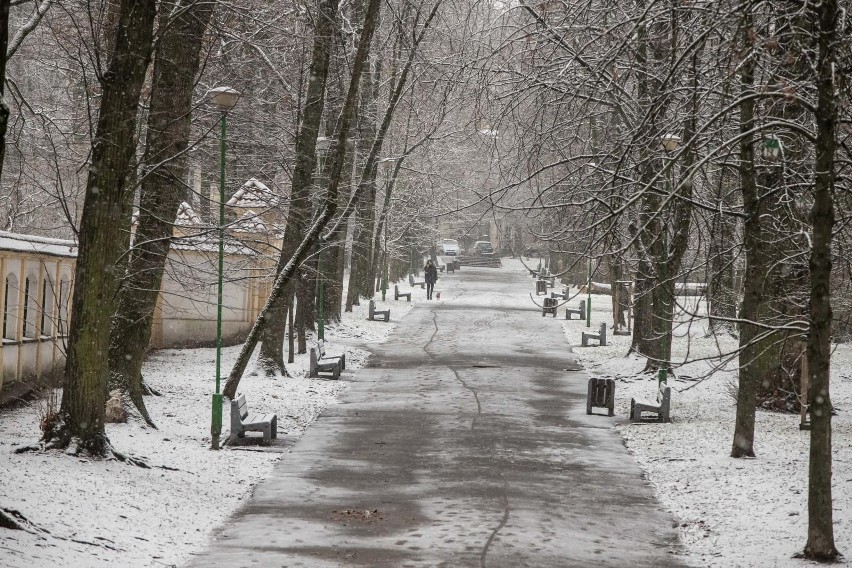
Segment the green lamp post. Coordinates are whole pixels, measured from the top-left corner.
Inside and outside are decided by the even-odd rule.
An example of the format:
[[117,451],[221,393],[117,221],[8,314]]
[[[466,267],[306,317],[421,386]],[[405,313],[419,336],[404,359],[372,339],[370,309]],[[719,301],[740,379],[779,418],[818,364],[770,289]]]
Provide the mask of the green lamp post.
[[208,104],[213,108],[221,113],[220,123],[221,127],[220,136],[220,176],[219,199],[218,250],[217,321],[216,361],[215,391],[212,399],[211,448],[215,450],[220,449],[220,439],[222,427],[223,401],[221,390],[222,305],[223,301],[224,230],[225,224],[225,165],[227,122],[227,114],[236,104],[241,94],[231,87],[218,87],[208,91],[206,97]]
[[[389,264],[390,260],[388,248],[388,237],[390,214],[390,207],[388,207],[384,223],[384,260],[382,272],[381,288],[382,296],[382,301],[385,301],[389,282]],[[380,164],[385,173],[385,191],[390,192],[390,173],[397,159],[393,158],[385,158],[381,160]],[[388,196],[386,194],[386,205],[390,203]]]
[[[592,301],[591,295],[593,271],[593,260],[591,254],[591,243],[590,246],[587,271],[587,290],[586,313],[586,327],[590,329],[591,325]],[[586,163],[586,167],[593,173],[597,170],[597,162],[591,161]]]
[[[669,157],[668,172],[666,179],[667,194],[671,193],[673,185],[673,159],[670,154],[676,150],[681,140],[680,136],[670,133],[666,133],[661,139],[660,147],[665,153]],[[662,354],[658,374],[658,384],[667,383],[667,372],[670,365],[670,331],[663,334],[661,345]],[[668,279],[668,257],[661,262],[661,287]],[[668,256],[667,227],[664,223],[662,228],[663,250],[663,254]],[[671,307],[672,298],[663,298],[666,303],[666,314],[672,312]]]
[[[324,282],[322,262],[322,251],[324,247],[324,242],[321,238],[319,245],[317,264],[317,336],[318,340],[324,340]],[[315,147],[318,158],[318,177],[321,184],[324,167],[325,156],[332,143],[331,139],[321,136],[317,138]]]
[[591,255],[588,260],[588,275],[587,292],[586,315],[586,327],[589,328],[591,327],[591,307],[592,303],[591,294],[592,285],[593,263]]

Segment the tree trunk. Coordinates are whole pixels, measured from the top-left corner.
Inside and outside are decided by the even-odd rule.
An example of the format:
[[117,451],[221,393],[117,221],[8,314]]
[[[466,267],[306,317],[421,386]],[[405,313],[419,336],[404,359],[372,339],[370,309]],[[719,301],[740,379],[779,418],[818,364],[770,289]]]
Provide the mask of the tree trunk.
[[[337,13],[338,3],[332,0],[320,0],[315,27],[308,86],[302,120],[296,139],[295,165],[292,181],[291,199],[282,247],[276,270],[279,275],[294,256],[307,231],[312,209],[310,196],[314,172],[317,164],[316,145],[323,114],[330,56],[334,40],[334,23]],[[268,310],[264,309],[267,322],[262,328],[260,357],[266,369],[284,369],[282,347],[285,328],[285,306],[290,300],[280,295],[272,298]],[[293,289],[300,299],[296,307],[298,314],[303,314],[304,306],[296,284]],[[296,324],[300,331],[300,338],[304,336],[304,324],[297,319]]]
[[[292,293],[285,293],[271,307],[269,312],[270,324],[267,328],[261,346],[257,363],[260,372],[267,376],[273,376],[280,375],[286,377],[290,376],[283,362],[283,348],[286,322],[288,317],[290,318],[290,332],[292,336],[292,312],[289,308],[292,304]],[[293,363],[291,352],[288,362]],[[289,349],[292,351],[292,341]]]
[[373,181],[365,184],[358,198],[354,213],[349,217],[354,229],[352,247],[350,277],[347,293],[346,306],[346,311],[351,313],[353,305],[359,305],[360,297],[373,298],[371,269],[372,257],[372,242],[375,223],[375,209],[376,191],[374,178]]
[[[734,281],[734,252],[735,222],[722,212],[716,212],[713,216],[709,238],[708,257],[708,264],[710,271],[708,282],[707,296],[709,307],[709,332],[714,333],[724,329],[733,334],[735,327],[732,322],[736,316],[737,292]],[[718,202],[724,202],[729,191],[727,170],[723,169],[719,176],[718,186],[715,198]]]
[[[644,126],[646,143],[640,145],[637,164],[638,168],[637,177],[645,190],[637,217],[637,222],[630,225],[637,261],[636,288],[634,311],[634,330],[630,350],[647,358],[646,369],[654,368],[653,362],[660,359],[660,340],[655,335],[656,326],[654,311],[657,302],[659,278],[655,271],[657,264],[653,259],[660,256],[659,246],[659,216],[652,216],[659,208],[659,198],[650,191],[650,185],[654,177],[654,169],[649,147],[656,147],[652,140],[659,137],[653,113]],[[659,91],[660,85],[653,72],[654,60],[649,60],[648,52],[649,42],[647,24],[643,21],[637,25],[636,65],[639,71],[637,75],[637,93],[641,106],[651,113],[651,94]],[[645,1],[637,0],[636,8],[642,12],[645,8]]]
[[10,118],[10,109],[5,100],[6,66],[8,46],[10,0],[2,0],[0,3],[0,54],[4,55],[0,59],[0,176],[2,176],[3,166],[6,149],[6,136],[9,118]]
[[361,176],[360,183],[363,187],[358,200],[355,213],[350,220],[354,225],[350,279],[347,293],[346,312],[350,312],[353,305],[359,305],[360,298],[374,298],[373,287],[374,277],[373,268],[378,252],[373,248],[376,220],[376,173],[375,162],[368,159],[369,150],[376,140],[376,74],[372,65],[365,72],[361,82],[362,93],[358,115],[358,139],[356,143],[356,160],[361,162]]
[[323,253],[323,267],[322,276],[324,285],[323,304],[324,324],[337,323],[341,320],[341,308],[343,284],[343,261],[346,223],[341,222],[329,240]]
[[[343,299],[343,284],[345,265],[345,245],[347,233],[348,223],[341,220],[329,239],[323,252],[324,309],[324,315],[325,323],[338,323],[341,319],[341,310]],[[346,164],[343,171],[343,178],[340,184],[345,187],[351,185],[352,159],[351,145],[347,145]],[[340,194],[338,207],[342,210],[350,196],[344,192]]]
[[[799,371],[801,332],[783,329],[784,324],[805,319],[808,288],[808,274],[804,263],[790,263],[809,243],[800,237],[802,226],[807,224],[807,212],[797,206],[798,183],[811,174],[806,163],[810,142],[792,130],[783,134],[783,152],[778,165],[759,169],[757,176],[759,191],[766,196],[762,218],[764,224],[767,286],[765,290],[761,324],[775,327],[776,331],[763,343],[766,365],[763,376],[757,385],[756,400],[758,407],[776,411],[799,412],[799,399],[796,395],[800,383]],[[809,41],[804,31],[808,25],[804,11],[794,4],[784,3],[772,16],[776,29],[787,31],[778,34],[779,42],[778,54],[774,58],[771,51],[764,55],[773,71],[769,79],[769,90],[782,91],[792,83],[811,75],[804,58],[791,58],[788,54],[796,51]],[[806,109],[795,97],[766,100],[762,106],[768,119],[800,124],[809,121]]]
[[113,318],[109,352],[110,388],[119,388],[126,393],[147,423],[153,427],[142,397],[142,365],[150,340],[154,314],[170,245],[174,219],[180,204],[186,197],[185,181],[187,170],[186,151],[190,136],[193,87],[198,70],[204,33],[213,11],[213,4],[195,3],[184,5],[178,2],[164,5],[163,14],[178,14],[172,21],[161,21],[160,28],[163,32],[155,54],[151,98],[143,163],[150,169],[142,182],[140,197],[140,211],[134,245],[130,252],[126,276],[118,294],[116,314]]
[[[746,257],[746,270],[742,305],[740,309],[740,350],[739,381],[735,427],[731,457],[754,457],[754,435],[756,400],[756,390],[762,375],[758,358],[760,353],[757,341],[760,330],[757,325],[763,295],[764,277],[763,239],[760,216],[760,202],[754,172],[754,141],[751,132],[755,124],[754,75],[756,60],[752,57],[747,57],[741,66],[741,82],[739,170],[745,217],[743,231],[744,248]],[[741,37],[741,49],[748,51],[750,43],[749,34],[752,30],[752,15],[753,3],[744,7]]]
[[45,440],[58,447],[66,447],[74,441],[78,449],[103,456],[109,448],[104,429],[104,417],[108,380],[107,356],[116,294],[121,275],[115,269],[122,254],[120,232],[124,226],[125,212],[130,204],[134,188],[127,188],[128,168],[136,147],[135,133],[139,99],[151,55],[156,4],[153,0],[142,1],[122,0],[119,5],[117,32],[114,51],[107,70],[102,79],[102,99],[93,144],[80,228],[72,307],[59,427],[45,433]]
[[832,320],[830,279],[832,268],[832,238],[835,219],[833,199],[838,111],[835,78],[836,51],[839,47],[838,26],[838,0],[824,0],[813,7],[818,25],[818,42],[819,46],[817,86],[818,100],[815,119],[817,127],[814,198],[811,215],[813,234],[809,265],[811,276],[810,299],[810,325],[808,335],[808,367],[811,374],[808,400],[811,414],[811,432],[809,465],[808,512],[808,537],[804,552],[805,557],[821,561],[834,561],[840,555],[834,544],[832,500],[832,462],[830,380],[831,330]]
[[[329,184],[324,205],[319,215],[312,224],[295,250],[292,257],[285,263],[277,276],[268,300],[251,329],[227,381],[223,394],[232,400],[250,357],[267,323],[269,308],[292,282],[295,272],[319,240],[321,232],[325,229],[336,213],[339,184],[345,159],[345,145],[350,135],[351,124],[356,110],[357,98],[361,75],[370,51],[370,45],[378,19],[381,4],[380,0],[369,0],[360,37],[360,41],[352,67],[352,74],[346,100],[339,121],[340,126],[338,132],[329,179]],[[308,149],[303,144],[302,151],[315,152],[316,129],[312,141]],[[325,51],[325,73],[327,73],[328,44],[321,46],[320,51]],[[311,75],[319,82],[325,82],[325,78],[318,75]],[[300,138],[296,138],[298,148]],[[330,35],[326,41],[332,41]]]

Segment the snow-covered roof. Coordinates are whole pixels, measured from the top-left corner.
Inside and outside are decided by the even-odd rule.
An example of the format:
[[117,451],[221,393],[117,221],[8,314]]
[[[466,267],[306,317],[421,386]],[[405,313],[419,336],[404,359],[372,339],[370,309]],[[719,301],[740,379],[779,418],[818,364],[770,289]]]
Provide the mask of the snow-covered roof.
[[188,203],[182,202],[178,209],[175,221],[175,225],[186,226],[194,226],[201,225],[204,223],[201,219]]
[[77,257],[77,243],[71,240],[57,239],[28,235],[0,231],[0,250],[12,251],[38,254],[51,256],[70,257]]
[[247,211],[244,215],[231,226],[236,231],[241,232],[262,233],[266,233],[268,230],[267,226],[259,216]]
[[233,207],[252,208],[268,208],[277,206],[279,199],[266,185],[254,178],[251,178],[236,192],[226,204]]
[[[193,235],[191,236],[177,237],[172,240],[171,244],[171,248],[175,250],[214,253],[218,253],[219,247],[217,235]],[[255,255],[255,251],[246,246],[234,244],[233,241],[226,240],[223,251],[225,255],[238,255],[251,256]]]

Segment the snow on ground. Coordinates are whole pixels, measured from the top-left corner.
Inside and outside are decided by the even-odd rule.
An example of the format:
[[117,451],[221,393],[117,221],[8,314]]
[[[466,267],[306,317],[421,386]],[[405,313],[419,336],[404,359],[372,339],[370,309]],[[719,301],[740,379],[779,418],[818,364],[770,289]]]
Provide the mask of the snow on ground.
[[[682,363],[688,354],[691,360],[707,359],[679,366],[668,382],[672,389],[672,424],[631,424],[625,421],[617,427],[629,448],[647,474],[662,504],[678,518],[680,535],[693,565],[704,567],[798,567],[812,564],[792,557],[803,550],[807,536],[807,494],[809,431],[799,431],[799,416],[758,411],[755,444],[757,459],[730,459],[736,407],[732,387],[736,382],[736,362],[718,361],[718,353],[732,353],[738,343],[730,336],[706,337],[706,326],[703,321],[677,327],[673,344],[673,361]],[[852,554],[852,394],[852,345],[838,345],[832,357],[831,398],[839,413],[833,418],[833,490],[836,545],[841,552]],[[628,354],[631,337],[607,335],[608,347],[580,347],[581,332],[587,330],[586,321],[562,321],[566,336],[591,376],[616,379],[616,415],[627,419],[631,397],[654,400],[657,376],[643,373],[644,360]],[[611,296],[592,296],[591,330],[596,333],[600,322],[606,320],[609,332],[612,323]],[[696,298],[680,298],[694,310]],[[582,295],[569,301],[573,309],[586,295]]]
[[[41,403],[35,402],[0,414],[0,507],[17,510],[36,527],[30,532],[0,529],[0,566],[34,568],[57,566],[72,568],[177,566],[185,562],[192,552],[205,544],[209,531],[228,517],[251,492],[255,484],[269,475],[285,448],[244,447],[216,452],[210,450],[210,409],[215,380],[215,349],[161,350],[152,354],[142,370],[149,384],[164,395],[145,399],[157,430],[136,423],[107,425],[107,434],[117,450],[147,460],[150,470],[118,462],[71,457],[54,452],[14,454],[14,448],[35,443],[40,434],[38,426]],[[242,379],[239,390],[246,395],[249,408],[279,415],[279,438],[296,439],[327,405],[335,403],[338,393],[347,386],[346,374],[364,365],[369,353],[360,347],[385,340],[401,317],[408,313],[414,303],[377,301],[378,309],[391,308],[391,323],[366,321],[367,305],[357,306],[338,324],[325,328],[329,354],[347,351],[347,372],[340,381],[307,379],[308,355],[298,355],[288,369],[293,378],[247,375]],[[239,352],[239,346],[223,349],[223,375],[227,375]],[[230,412],[225,404],[223,441],[227,438]]]
[[[12,454],[15,447],[32,443],[38,436],[38,403],[0,414],[0,506],[17,510],[46,532],[0,531],[0,565],[14,567],[56,566],[95,568],[102,566],[142,567],[179,565],[204,543],[209,531],[228,516],[272,468],[280,453],[255,449],[209,451],[210,396],[213,388],[215,350],[160,350],[145,364],[146,379],[165,396],[146,398],[158,431],[133,424],[108,426],[109,437],[118,450],[145,458],[152,469],[48,453]],[[669,382],[673,388],[671,424],[627,424],[630,397],[653,398],[656,381],[641,372],[645,362],[634,356],[626,357],[631,338],[610,335],[608,347],[579,347],[581,331],[587,330],[585,321],[563,321],[566,336],[591,376],[616,378],[616,412],[623,420],[618,429],[655,488],[661,503],[679,519],[680,533],[692,565],[704,567],[797,567],[808,563],[791,558],[804,547],[807,527],[808,432],[798,430],[798,416],[757,412],[756,459],[730,459],[735,406],[730,387],[736,381],[736,365],[716,360],[719,350],[730,352],[737,344],[731,337],[707,337],[703,322],[679,326],[673,346],[674,360],[707,359],[678,367]],[[307,355],[300,355],[288,369],[294,378],[246,376],[240,384],[251,408],[278,413],[280,435],[294,439],[345,387],[347,381],[307,380]],[[840,345],[832,355],[832,399],[839,412],[833,421],[835,536],[840,552],[852,551],[852,420],[848,414],[852,406],[852,346]],[[331,354],[346,349],[348,370],[363,366],[368,354],[358,346],[385,340],[393,325],[366,321],[366,303],[325,332]],[[611,297],[592,295],[592,331],[602,320],[611,323]],[[404,316],[413,304],[377,301],[379,309],[391,309],[392,323]],[[239,348],[225,348],[223,369],[229,370]],[[525,270],[518,261],[504,259],[504,270]],[[695,310],[696,298],[683,298]],[[573,308],[584,295],[569,301]],[[414,301],[423,296],[415,288]]]

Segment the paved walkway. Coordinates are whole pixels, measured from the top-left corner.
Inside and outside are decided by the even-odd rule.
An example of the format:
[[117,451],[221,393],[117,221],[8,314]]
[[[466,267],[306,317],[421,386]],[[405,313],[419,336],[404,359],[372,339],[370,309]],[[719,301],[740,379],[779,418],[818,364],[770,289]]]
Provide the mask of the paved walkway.
[[251,498],[192,563],[192,567],[478,567],[682,567],[673,519],[663,512],[613,427],[613,418],[585,415],[585,373],[564,371],[573,358],[559,321],[536,312],[528,297],[534,283],[519,270],[467,268],[439,280],[442,301],[421,301],[399,324],[389,343],[375,346],[374,366],[343,377],[354,380],[342,403],[327,410],[277,465],[271,478],[260,484]]

